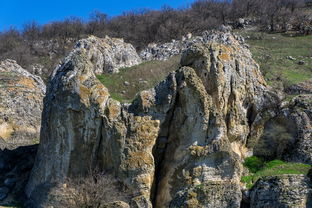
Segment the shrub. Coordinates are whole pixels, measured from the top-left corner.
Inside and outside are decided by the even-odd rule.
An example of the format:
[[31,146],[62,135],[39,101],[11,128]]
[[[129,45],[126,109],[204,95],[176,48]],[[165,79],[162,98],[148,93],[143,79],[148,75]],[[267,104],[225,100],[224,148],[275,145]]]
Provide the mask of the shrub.
[[261,159],[255,156],[251,156],[251,157],[246,158],[244,162],[244,166],[248,168],[250,172],[254,173],[262,169],[264,165],[264,161]]
[[85,177],[78,177],[73,179],[69,179],[63,184],[59,185],[50,192],[50,195],[52,195],[53,201],[52,205],[60,207],[75,208],[97,208],[102,207],[107,204],[111,202],[118,201],[123,201],[127,202],[129,199],[129,195],[126,194],[126,192],[121,190],[121,186],[117,180],[111,175],[106,173],[95,171],[93,171]]

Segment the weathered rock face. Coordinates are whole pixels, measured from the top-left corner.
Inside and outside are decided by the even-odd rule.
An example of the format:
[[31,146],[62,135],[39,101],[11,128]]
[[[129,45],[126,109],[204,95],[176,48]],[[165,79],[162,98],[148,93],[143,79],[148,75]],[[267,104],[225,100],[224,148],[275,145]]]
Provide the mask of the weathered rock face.
[[169,43],[159,44],[150,44],[144,49],[139,53],[139,55],[144,61],[161,60],[163,61],[166,60],[175,55],[181,54],[183,49],[185,49],[186,41],[187,40],[182,41],[178,40],[171,40],[173,41]]
[[45,91],[45,86],[40,77],[31,74],[22,68],[13,60],[6,60],[1,62],[0,63],[0,148],[13,148],[22,145],[27,145],[35,143],[39,141],[39,133],[41,121],[42,101]]
[[85,50],[87,58],[92,62],[93,68],[95,74],[110,73],[118,73],[119,69],[125,67],[129,67],[141,63],[141,60],[136,51],[134,47],[130,44],[123,41],[123,39],[111,38],[107,36],[104,38],[98,38],[94,36],[90,36],[89,38],[80,40],[75,46],[75,50]]
[[310,179],[305,176],[301,175],[283,175],[281,176],[276,176],[266,177],[259,180],[255,185],[251,191],[250,208],[276,207],[302,208],[310,207],[312,206],[311,202],[312,191]]
[[269,119],[265,122],[262,134],[253,149],[254,155],[269,159],[269,160],[277,158],[290,161],[312,164],[312,126],[312,95],[299,95],[291,100],[290,102],[284,103],[280,109]]
[[301,95],[296,97],[290,102],[289,106],[284,108],[282,112],[285,117],[285,120],[289,122],[295,124],[291,127],[296,130],[295,139],[296,137],[296,142],[292,150],[287,154],[285,154],[285,159],[292,161],[305,163],[312,164],[312,95]]
[[[146,61],[159,60],[163,60],[161,61],[167,60],[171,57],[177,55],[182,54],[184,50],[186,50],[189,46],[194,44],[197,43],[206,43],[213,40],[215,37],[216,32],[212,32],[204,31],[201,36],[195,36],[193,37],[191,33],[187,34],[185,38],[184,35],[181,40],[172,40],[171,42],[160,44],[153,43],[149,44],[146,48],[141,51],[140,50],[139,56],[140,56],[142,60]],[[228,33],[231,31],[230,26],[226,27],[227,26],[223,26],[218,29],[223,32]],[[243,38],[241,37],[233,36],[237,39],[243,43]],[[224,42],[228,38],[225,37]]]
[[275,97],[269,93],[258,66],[253,60],[250,53],[241,40],[228,33],[206,33],[202,41],[191,45],[182,56],[181,63],[183,67],[171,74],[162,82],[153,89],[140,92],[132,104],[122,104],[110,98],[106,88],[96,79],[95,74],[99,66],[91,57],[89,48],[81,45],[72,52],[62,65],[54,72],[47,89],[44,105],[41,139],[37,157],[26,192],[28,196],[35,199],[35,193],[47,184],[64,180],[68,177],[86,174],[89,169],[96,166],[113,172],[132,192],[134,196],[131,203],[133,207],[212,207],[240,207],[241,196],[240,179],[242,172],[241,159],[248,153],[244,145],[250,135],[257,135],[258,129],[253,126],[262,110],[271,105]]

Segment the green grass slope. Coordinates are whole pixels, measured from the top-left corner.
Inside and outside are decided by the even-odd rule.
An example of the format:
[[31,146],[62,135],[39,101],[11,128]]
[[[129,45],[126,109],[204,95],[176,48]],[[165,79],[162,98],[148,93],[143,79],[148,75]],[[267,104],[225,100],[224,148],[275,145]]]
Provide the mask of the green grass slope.
[[119,73],[115,74],[109,74],[97,75],[97,77],[108,89],[112,97],[113,98],[119,101],[126,102],[130,102],[135,96],[139,92],[153,87],[165,78],[169,73],[178,69],[180,64],[180,56],[175,56],[166,61],[155,61],[145,62],[139,65],[121,69]]
[[247,167],[250,173],[248,175],[244,176],[241,178],[241,182],[245,183],[248,189],[252,188],[256,181],[260,178],[266,176],[274,176],[288,174],[302,174],[307,175],[311,167],[311,165],[299,163],[286,162],[279,160],[274,160],[267,162],[265,162],[261,159],[255,156],[253,156],[245,159],[244,166]]
[[[274,87],[283,85],[284,87],[301,82],[305,81],[312,78],[312,36],[293,36],[289,34],[273,33],[271,34],[244,30],[246,31],[238,31],[239,34],[246,38],[246,42],[249,44],[254,59],[260,64],[260,68],[267,82]],[[295,60],[291,60],[287,58],[289,56],[295,58]],[[298,64],[300,61],[304,61],[303,65]]]

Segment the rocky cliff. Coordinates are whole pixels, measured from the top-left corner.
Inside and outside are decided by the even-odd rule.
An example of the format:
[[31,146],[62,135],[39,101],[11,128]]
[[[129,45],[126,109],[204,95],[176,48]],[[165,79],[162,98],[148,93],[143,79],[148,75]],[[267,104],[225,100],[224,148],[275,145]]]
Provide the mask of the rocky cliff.
[[88,170],[96,167],[113,173],[128,189],[132,193],[131,207],[240,207],[242,199],[240,179],[243,173],[242,159],[253,152],[265,131],[265,125],[279,109],[279,98],[266,84],[256,64],[242,39],[228,33],[206,32],[201,40],[190,44],[181,59],[181,68],[171,74],[154,88],[140,92],[131,104],[123,104],[111,98],[107,89],[95,78],[95,72],[104,68],[91,56],[89,48],[82,44],[69,55],[61,66],[55,70],[48,85],[44,105],[40,144],[37,156],[26,191],[28,197],[40,204],[39,195],[55,183],[65,181],[67,177],[73,177],[87,174]]
[[21,67],[13,60],[0,61],[0,148],[12,148],[23,145],[27,145],[35,143],[38,143],[41,120],[42,105],[42,101],[45,91],[45,86],[40,77],[31,74]]
[[85,55],[89,59],[93,66],[94,72],[95,74],[108,73],[118,73],[119,69],[125,67],[129,67],[141,63],[141,60],[136,51],[134,47],[130,44],[123,41],[123,39],[111,38],[107,36],[104,38],[98,38],[94,36],[89,37],[78,41],[74,48],[75,54],[77,51],[84,50]]

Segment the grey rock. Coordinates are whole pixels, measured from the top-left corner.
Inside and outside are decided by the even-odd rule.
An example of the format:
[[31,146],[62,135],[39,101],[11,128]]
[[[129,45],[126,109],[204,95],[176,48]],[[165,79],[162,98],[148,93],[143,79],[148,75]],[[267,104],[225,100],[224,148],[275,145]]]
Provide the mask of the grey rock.
[[123,41],[123,39],[111,38],[107,36],[104,38],[98,38],[94,36],[89,37],[78,41],[75,48],[72,52],[73,55],[79,52],[79,51],[84,53],[87,59],[91,61],[93,65],[94,72],[95,74],[110,73],[118,73],[120,68],[129,67],[141,63],[141,60],[136,51],[134,47],[130,44]]
[[30,145],[39,140],[39,135],[41,120],[42,102],[45,92],[45,85],[40,77],[31,74],[20,66],[13,60],[0,61],[0,139],[4,142],[1,142],[0,147],[1,149],[6,148],[10,148],[12,149],[22,145]]
[[131,84],[129,82],[125,81],[124,84],[125,86],[129,86]]
[[263,157],[269,160],[278,158],[284,160],[312,164],[312,142],[311,138],[312,132],[312,95],[300,95],[293,98],[290,102],[286,102],[279,106],[277,111],[272,111],[266,115],[267,119],[263,119],[264,124],[257,141],[253,149],[253,154],[257,156]]
[[[214,41],[220,41],[220,32],[218,38],[218,32],[214,31],[204,31],[201,36],[194,36],[193,38],[192,34],[188,34],[187,37],[182,39],[183,40],[167,43],[161,44],[157,44],[153,43],[148,45],[148,47],[142,50],[139,54],[142,60],[146,61],[157,60],[166,60],[173,56],[180,54],[182,54],[184,50],[185,50],[191,45],[197,43],[206,43]],[[231,31],[230,26],[226,26],[219,28],[223,33],[223,35],[221,35],[223,39],[220,43],[222,42],[222,45],[225,41],[229,41],[229,37],[232,36],[230,32]],[[239,42],[246,46],[242,37],[234,37],[238,39],[240,39]]]
[[255,186],[252,188],[250,196],[250,208],[257,208],[270,207],[275,208],[281,207],[298,208],[302,208],[311,207],[312,204],[311,197],[312,192],[310,179],[305,176],[301,175],[283,175],[279,176],[274,176],[266,177],[262,178],[256,182]]
[[305,61],[301,60],[298,62],[298,65],[304,65],[305,63]]
[[291,56],[287,56],[286,59],[293,60],[297,60],[295,58]]

